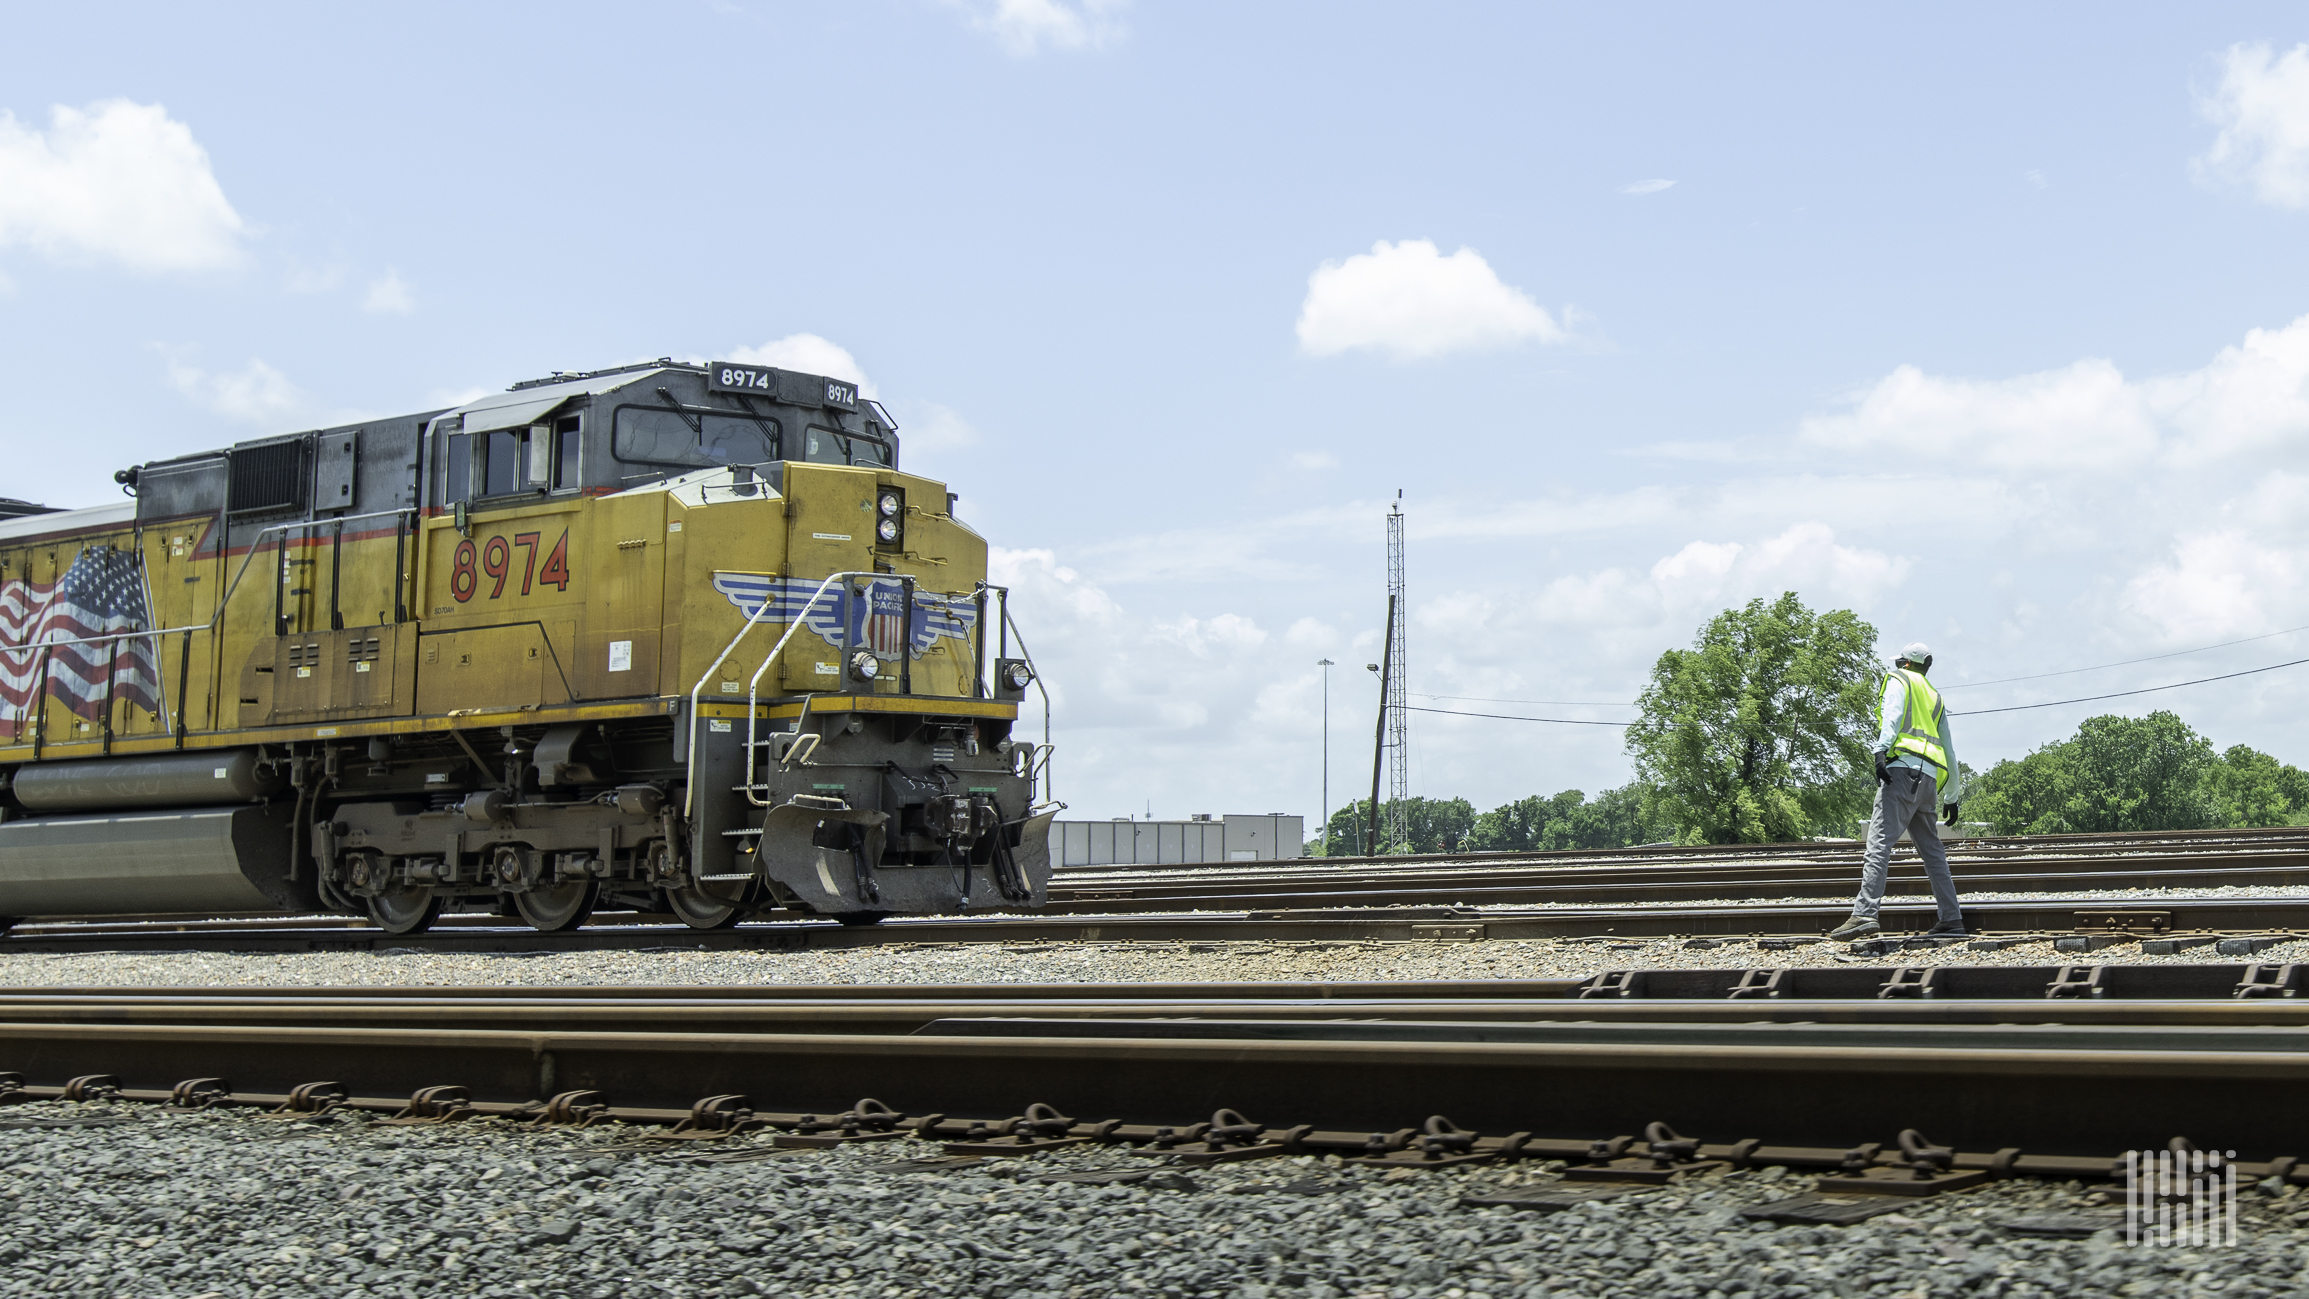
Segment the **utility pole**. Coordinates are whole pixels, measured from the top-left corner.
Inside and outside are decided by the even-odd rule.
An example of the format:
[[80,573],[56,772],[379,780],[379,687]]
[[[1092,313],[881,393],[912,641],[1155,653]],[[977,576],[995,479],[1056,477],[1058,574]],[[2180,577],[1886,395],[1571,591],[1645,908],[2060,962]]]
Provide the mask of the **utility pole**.
[[1407,638],[1408,607],[1405,580],[1405,537],[1400,488],[1397,501],[1388,517],[1389,588],[1391,616],[1387,656],[1392,665],[1384,684],[1388,747],[1393,748],[1393,758],[1388,839],[1396,844],[1409,844],[1409,791],[1407,679],[1408,675]]
[[1321,803],[1323,855],[1328,856],[1330,840],[1329,830],[1328,787],[1328,668],[1334,665],[1332,660],[1323,657],[1318,664],[1322,670],[1322,796]]
[[1397,616],[1395,595],[1389,594],[1385,647],[1382,664],[1367,664],[1367,669],[1377,673],[1380,687],[1380,702],[1375,731],[1371,795],[1372,817],[1366,828],[1366,856],[1378,856],[1380,816],[1379,794],[1384,762],[1388,716],[1389,682],[1393,664],[1394,632]]

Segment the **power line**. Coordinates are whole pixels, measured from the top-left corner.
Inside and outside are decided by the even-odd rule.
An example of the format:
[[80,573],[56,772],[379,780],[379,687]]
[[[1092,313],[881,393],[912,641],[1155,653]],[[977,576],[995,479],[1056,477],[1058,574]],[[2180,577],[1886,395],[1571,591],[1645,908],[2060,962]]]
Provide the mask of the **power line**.
[[1974,710],[1956,715],[1971,716],[2036,709],[2139,695],[2268,672],[2309,663],[2308,658],[2275,665],[2155,687],[2073,699],[1991,709]]
[[2309,629],[2309,627],[2298,627],[2277,632],[2196,648],[2112,663],[2046,673],[1976,682],[1956,683],[1939,687],[1942,693],[1958,689],[2050,678],[2154,661],[2264,640]]
[[1607,703],[1596,701],[1560,701],[1504,699],[1481,697],[1452,696],[1412,692],[1420,697],[1436,700],[1501,703],[1523,705],[1603,707],[1626,708],[1635,706],[1628,703]]
[[1408,706],[1408,710],[1452,716],[1565,724],[1575,724],[1626,727],[1635,723],[1623,722],[1520,717]]

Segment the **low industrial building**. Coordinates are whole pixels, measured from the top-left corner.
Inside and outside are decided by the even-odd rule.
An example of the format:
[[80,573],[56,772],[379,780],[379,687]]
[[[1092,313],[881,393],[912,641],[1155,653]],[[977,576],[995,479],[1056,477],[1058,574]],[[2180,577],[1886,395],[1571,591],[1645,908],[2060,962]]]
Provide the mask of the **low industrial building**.
[[1117,818],[1110,821],[1055,821],[1051,843],[1061,867],[1121,865],[1165,866],[1296,858],[1303,855],[1303,816],[1281,814],[1228,814],[1217,818],[1202,813],[1184,821]]

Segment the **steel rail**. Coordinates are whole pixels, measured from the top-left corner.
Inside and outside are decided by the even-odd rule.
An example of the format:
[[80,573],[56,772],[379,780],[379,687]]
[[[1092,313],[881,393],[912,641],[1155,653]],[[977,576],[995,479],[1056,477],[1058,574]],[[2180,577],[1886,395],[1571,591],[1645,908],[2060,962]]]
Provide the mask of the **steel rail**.
[[97,1076],[150,1095],[192,1078],[215,1077],[234,1094],[285,1095],[302,1085],[331,1079],[360,1097],[396,1098],[447,1085],[496,1105],[537,1107],[574,1089],[633,1111],[672,1116],[706,1096],[747,1096],[750,1108],[835,1114],[872,1095],[902,1114],[1009,1116],[1031,1101],[1117,1123],[1184,1124],[1225,1107],[1267,1122],[1379,1134],[1435,1113],[1466,1129],[1586,1142],[1661,1121],[1711,1142],[1744,1138],[1831,1149],[1915,1127],[1958,1149],[2106,1159],[2120,1149],[2161,1149],[2174,1135],[2264,1158],[2309,1150],[2309,1112],[2294,1103],[2309,1078],[2309,1052],[2289,1049],[2168,1049],[2169,1040],[2082,1028],[2052,1045],[1934,1044],[1759,1035],[1730,1042],[1672,1035],[1621,1041],[1484,1041],[1431,1033],[1422,1040],[1379,1040],[1387,1033],[1309,1041],[1226,1036],[1240,1025],[1207,1025],[1202,1036],[1148,1036],[1125,1024],[1085,1038],[985,1027],[942,1035],[645,1033],[231,1026],[140,1026],[0,1023],[0,1069],[19,1075],[18,1096],[54,1095],[71,1080]]
[[1891,1031],[1993,1026],[2007,1045],[2036,1028],[2186,1029],[2200,1050],[2219,1032],[2299,1047],[2309,1020],[2309,1001],[2279,997],[2238,999],[2232,990],[2252,977],[2247,966],[2127,967],[2103,982],[2100,999],[2053,1000],[2044,994],[2063,971],[2041,967],[1972,967],[1928,997],[1885,999],[1877,993],[1900,978],[1894,969],[1820,971],[1827,978],[1790,980],[1786,996],[1741,1000],[1729,988],[1740,971],[1648,971],[1655,984],[1641,997],[1579,997],[1580,981],[1550,980],[1538,995],[1483,993],[1423,997],[1406,991],[1356,998],[1242,994],[1137,995],[1137,988],[1104,986],[1091,995],[1026,998],[999,995],[1004,989],[953,988],[900,997],[683,996],[686,989],[657,990],[666,995],[532,998],[502,993],[441,997],[394,989],[330,990],[330,995],[278,996],[262,993],[184,995],[165,989],[0,994],[0,1019],[14,1023],[620,1032],[910,1033],[957,1021],[1055,1024],[1118,1021],[1187,1023],[1199,1034],[1221,1020],[1304,1026],[1390,1024],[1512,1025],[1526,1032],[1551,1025],[1891,1026]]

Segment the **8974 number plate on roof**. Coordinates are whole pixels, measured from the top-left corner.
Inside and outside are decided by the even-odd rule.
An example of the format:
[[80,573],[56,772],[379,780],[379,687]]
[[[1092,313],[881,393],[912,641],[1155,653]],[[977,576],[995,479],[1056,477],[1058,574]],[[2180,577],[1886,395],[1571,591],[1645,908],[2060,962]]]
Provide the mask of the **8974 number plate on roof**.
[[816,396],[826,405],[844,409],[855,409],[858,403],[857,385],[842,380],[794,375],[782,387],[779,370],[771,367],[719,362],[709,365],[708,389],[762,395],[778,400],[782,390],[787,393],[785,400],[793,400],[800,395],[793,390],[806,384],[822,383],[822,391],[813,391],[800,398],[805,402]]

